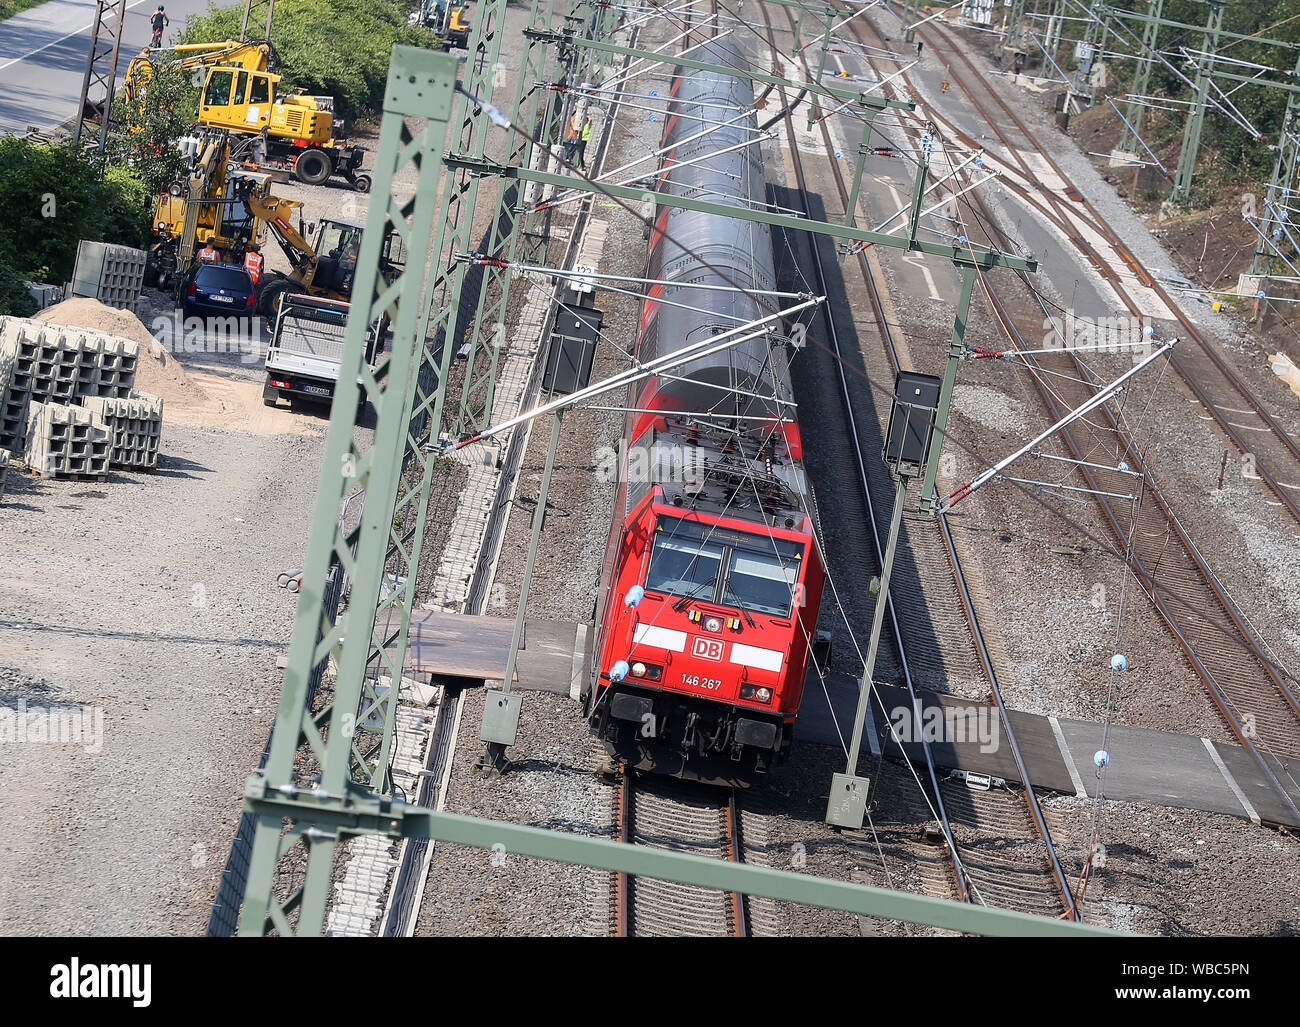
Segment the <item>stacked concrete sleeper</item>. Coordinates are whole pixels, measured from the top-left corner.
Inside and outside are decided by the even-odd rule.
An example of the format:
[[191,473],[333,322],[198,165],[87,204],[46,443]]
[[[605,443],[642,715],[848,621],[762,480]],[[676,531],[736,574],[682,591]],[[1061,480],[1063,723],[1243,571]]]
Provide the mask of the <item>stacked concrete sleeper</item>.
[[148,471],[156,468],[162,416],[162,398],[132,390],[140,351],[136,342],[98,331],[60,326],[22,318],[4,317],[0,319],[0,450],[7,450],[43,477],[69,476],[103,478],[111,468]]

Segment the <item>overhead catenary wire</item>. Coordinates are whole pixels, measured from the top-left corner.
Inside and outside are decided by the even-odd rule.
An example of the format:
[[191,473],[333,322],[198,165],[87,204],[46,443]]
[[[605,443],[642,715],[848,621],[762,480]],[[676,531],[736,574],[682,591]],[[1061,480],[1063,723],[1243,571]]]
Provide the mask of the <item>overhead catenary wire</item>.
[[[1042,497],[1034,495],[1030,489],[1020,489],[1023,495],[1032,501],[1043,505],[1050,515],[1063,519],[1081,536],[1096,544],[1100,552],[1114,555],[1115,559],[1123,559],[1123,553],[1114,552],[1109,542],[1093,533],[1092,529],[1067,513],[1043,502]],[[580,170],[576,169],[561,157],[557,157],[558,161],[581,179],[586,180],[593,190],[604,195],[616,205],[623,208],[648,227],[653,227],[649,219],[632,209],[627,202],[602,190],[601,184],[587,180]],[[521,127],[514,125],[489,104],[473,98],[495,124],[510,131],[523,135],[528,135]],[[820,338],[810,333],[807,337],[807,341],[828,353],[835,360],[846,368],[847,372],[865,378],[860,369],[844,364]],[[963,440],[953,438],[950,433],[943,433],[943,440],[982,460],[980,452]],[[867,379],[868,387],[885,401],[889,399],[888,392],[882,386]],[[699,258],[704,265],[720,271],[706,260]],[[745,26],[756,33],[752,27]],[[534,140],[535,145],[542,145]]]

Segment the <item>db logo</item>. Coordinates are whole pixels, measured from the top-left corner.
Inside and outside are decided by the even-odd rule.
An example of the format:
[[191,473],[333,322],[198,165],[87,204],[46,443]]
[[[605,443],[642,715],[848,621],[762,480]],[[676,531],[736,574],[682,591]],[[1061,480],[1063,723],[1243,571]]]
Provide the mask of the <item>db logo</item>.
[[721,662],[723,655],[723,642],[714,639],[703,637],[694,637],[692,647],[692,655],[716,662]]

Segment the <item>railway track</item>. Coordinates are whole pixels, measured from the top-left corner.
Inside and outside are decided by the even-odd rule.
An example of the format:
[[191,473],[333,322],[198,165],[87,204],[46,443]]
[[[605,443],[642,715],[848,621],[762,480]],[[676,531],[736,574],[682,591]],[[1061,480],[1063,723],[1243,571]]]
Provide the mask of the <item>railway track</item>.
[[[620,842],[738,862],[743,861],[742,813],[736,793],[658,777],[641,775],[625,766],[619,770],[615,788],[616,828]],[[620,873],[611,874],[611,933],[619,937],[746,937],[749,933],[748,899],[745,895]]]
[[[1008,721],[994,667],[975,612],[971,590],[943,519],[909,521],[910,550],[918,565],[918,576],[949,590],[954,602],[926,607],[920,588],[904,592],[923,607],[901,618],[901,624],[923,623],[936,609],[961,610],[962,630],[954,632],[951,618],[925,638],[936,645],[912,647],[900,625],[898,596],[890,594],[890,636],[903,681],[915,696],[913,670],[926,664],[949,670],[948,661],[971,664],[1003,714],[1003,730],[1019,767],[1023,787],[1019,796],[999,791],[976,791],[938,775],[928,744],[923,742],[931,799],[943,833],[956,857],[949,862],[954,896],[1036,914],[1077,918],[1075,905]],[[892,494],[893,484],[881,461],[865,461],[858,419],[879,418],[869,393],[869,379],[889,378],[906,366],[865,253],[858,252],[858,264],[883,348],[876,354],[862,353],[866,383],[845,374],[846,359],[832,315],[824,310],[827,339],[834,351],[838,392],[852,436],[853,458],[872,530],[876,568],[882,563],[881,522],[871,496]],[[808,186],[785,91],[780,89],[792,166],[805,214],[811,214]],[[823,120],[819,126],[842,207],[848,203],[849,191],[834,156],[837,149]],[[821,294],[828,294],[824,264],[814,241],[810,266]],[[774,53],[780,52],[766,8],[763,13]],[[965,842],[956,840],[954,824],[961,827]],[[944,563],[944,572],[935,574],[935,561]],[[787,8],[786,15],[793,30],[793,17]]]
[[[1087,240],[1081,228],[1096,232],[1119,261],[1130,270],[1140,286],[1153,292],[1169,319],[1179,324],[1179,336],[1193,344],[1174,352],[1170,365],[1242,456],[1252,455],[1256,472],[1294,521],[1300,524],[1300,447],[1252,390],[1209,343],[1156,280],[1151,277],[1113,229],[1070,180],[1051,155],[1039,146],[1025,123],[993,88],[968,54],[938,22],[930,22],[920,33],[934,52],[953,56],[960,65],[952,77],[1000,140],[1026,182],[1009,182],[1021,195],[1033,195],[1047,204],[1072,242],[1101,272],[1132,317],[1147,320],[1133,288],[1125,286],[1114,269],[1116,262]],[[1041,183],[1041,174],[1025,158],[1026,147],[1065,185],[1061,195]],[[980,146],[973,140],[965,139],[966,145]],[[970,79],[983,85],[973,89]],[[987,100],[991,100],[997,110],[990,110]],[[950,122],[945,126],[961,135]]]
[[[1295,812],[1294,803],[1283,784],[1288,772],[1278,757],[1300,756],[1300,698],[1286,681],[1177,517],[1145,463],[1128,427],[1108,404],[1087,422],[1068,428],[1058,436],[1072,459],[1097,461],[1097,453],[1142,475],[1142,502],[1126,503],[1113,498],[1133,491],[1136,478],[1115,470],[1081,466],[1077,469],[1112,534],[1116,555],[1126,559],[1135,577],[1178,643],[1240,744],[1251,752],[1284,803]],[[1100,381],[1074,351],[1024,358],[1049,416],[1054,419],[1092,395]],[[1034,331],[1035,325],[1003,301],[1001,287],[985,279],[987,295],[1014,349],[1033,349],[1022,333]],[[949,74],[1013,154],[1019,150],[1002,132],[980,97],[996,96],[991,88],[974,89],[965,74]],[[966,198],[981,214],[986,242],[1005,247],[1010,243],[978,196]],[[998,97],[1001,108],[1043,160],[1049,161],[1015,113]],[[1045,201],[1058,226],[1068,218],[1060,198],[1050,194]],[[1210,348],[1165,296],[1179,322],[1208,354]],[[1054,162],[1050,165],[1067,185],[1067,196],[1080,195]],[[1115,233],[1087,206],[1100,229],[1113,239]],[[931,47],[939,53],[955,49],[945,33],[943,47]],[[965,54],[958,54],[972,74],[979,74]],[[1093,262],[1109,268],[1092,249]],[[865,29],[853,28],[860,41]],[[1022,169],[1031,168],[1021,156]]]
[[[745,834],[752,829],[760,838],[759,863],[766,863],[766,829],[761,816],[743,811],[736,791],[698,785],[669,778],[643,775],[621,763],[616,772],[614,795],[614,828],[620,842],[738,862],[745,861]],[[745,895],[622,873],[610,874],[610,933],[617,937],[747,937],[750,932],[750,905],[753,901],[761,933],[779,934],[776,905],[767,899],[751,900]],[[700,18],[690,9],[673,16],[684,36],[681,49],[685,52],[701,38],[717,37],[718,3],[713,0],[710,18]]]

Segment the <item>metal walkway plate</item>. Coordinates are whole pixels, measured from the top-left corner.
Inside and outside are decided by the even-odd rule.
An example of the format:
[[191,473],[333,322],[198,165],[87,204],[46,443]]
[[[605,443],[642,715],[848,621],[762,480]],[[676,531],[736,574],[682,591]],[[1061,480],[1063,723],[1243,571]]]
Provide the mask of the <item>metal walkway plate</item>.
[[[435,611],[415,611],[411,617],[404,673],[409,676],[427,675],[501,681],[505,675],[514,624],[513,619],[458,614]],[[576,672],[580,677],[585,653],[586,626],[570,622],[527,618],[513,686],[571,695]]]
[[[1207,811],[1270,824],[1300,827],[1300,819],[1277,791],[1252,754],[1242,747],[1189,735],[1112,724],[1105,747],[1111,756],[1104,780],[1104,796],[1109,799]],[[880,684],[878,690],[888,716],[876,704],[872,712],[885,754],[897,758],[900,752],[889,725],[899,731],[904,752],[913,760],[924,762],[920,731],[926,733],[937,766],[992,775],[1017,784],[1022,784],[994,706],[970,702],[958,696],[918,691],[922,711],[918,718],[906,689]],[[1102,747],[1103,724],[1013,711],[1009,715],[1028,773],[1036,789],[1094,796],[1100,787],[1093,755]],[[843,674],[826,675],[825,689],[814,674],[807,680],[795,732],[796,740],[840,747],[851,733],[859,681]],[[1296,805],[1300,806],[1300,761],[1266,756],[1270,769]]]

